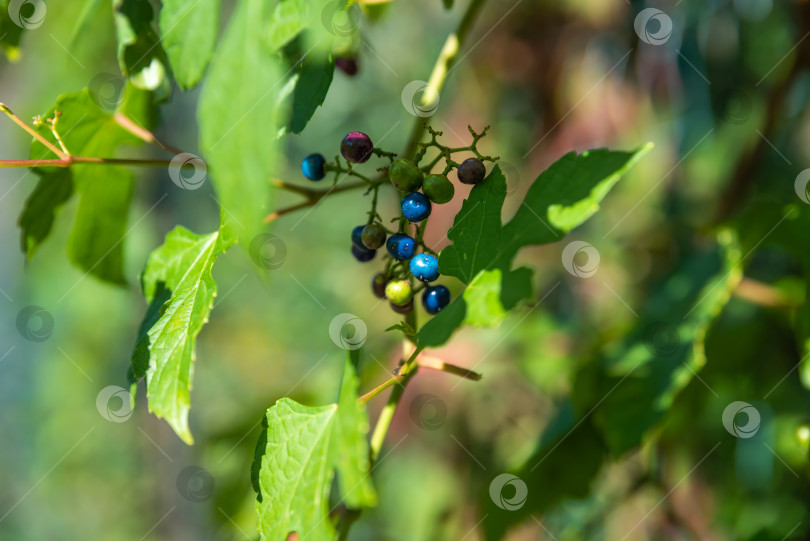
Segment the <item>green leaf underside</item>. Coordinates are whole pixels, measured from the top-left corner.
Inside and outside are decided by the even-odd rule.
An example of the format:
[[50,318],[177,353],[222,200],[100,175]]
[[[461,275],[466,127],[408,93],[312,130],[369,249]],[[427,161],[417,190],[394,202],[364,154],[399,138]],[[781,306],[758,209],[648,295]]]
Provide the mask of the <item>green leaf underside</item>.
[[208,173],[213,183],[223,210],[222,214],[227,236],[236,236],[246,245],[258,233],[270,199],[270,185],[268,181],[275,168],[276,147],[270,134],[275,133],[277,104],[276,95],[281,89],[282,74],[280,57],[266,47],[264,37],[265,23],[270,12],[269,3],[259,0],[243,0],[237,6],[212,61],[198,106],[201,145],[208,167]]
[[263,421],[264,429],[259,439],[252,469],[252,483],[258,494],[256,503],[261,537],[267,540],[284,540],[292,532],[296,532],[299,539],[316,541],[335,540],[336,534],[329,513],[329,493],[336,470],[338,478],[338,491],[341,503],[353,509],[376,505],[376,495],[369,477],[369,452],[366,436],[369,427],[365,408],[357,399],[358,380],[351,360],[347,357],[338,403],[320,407],[307,407],[287,398],[282,398],[268,410]]
[[218,232],[200,236],[178,226],[167,235],[164,244],[151,253],[141,277],[143,291],[149,306],[133,355],[130,379],[133,386],[142,378],[146,378],[147,400],[151,412],[167,421],[182,440],[189,444],[193,443],[188,422],[196,338],[209,315],[216,292],[216,285],[211,274],[212,267],[217,257],[226,247],[220,240]]
[[323,104],[332,81],[334,70],[334,62],[332,58],[321,58],[313,53],[303,60],[292,95],[292,110],[287,128],[290,133],[301,133],[318,108]]
[[[22,246],[27,256],[31,258],[51,231],[56,213],[75,191],[80,197],[73,228],[68,241],[68,256],[75,265],[103,280],[115,283],[124,283],[123,264],[123,238],[126,233],[127,218],[133,187],[133,176],[126,170],[118,167],[87,165],[74,165],[68,170],[60,168],[38,168],[33,171],[40,176],[39,182],[27,201],[19,221],[22,231]],[[120,144],[136,145],[142,142],[118,126],[111,114],[98,107],[86,89],[79,92],[60,96],[55,105],[43,118],[52,118],[56,109],[63,113],[58,122],[58,130],[69,151],[74,155],[112,157]],[[55,155],[38,142],[33,141],[30,154],[30,159],[55,159]],[[36,128],[40,134],[57,146],[56,140],[46,125]]]
[[196,0],[191,2],[183,0],[163,0],[159,18],[162,43],[173,69],[174,77],[181,89],[187,89],[196,85],[201,79],[213,53],[219,25],[220,0]]
[[419,343],[427,348],[444,344],[459,326],[466,324],[477,326],[496,326],[516,303],[531,295],[531,271],[524,269],[518,273],[511,271],[512,262],[519,249],[525,246],[548,243],[561,239],[564,234],[583,223],[598,210],[601,201],[620,178],[651,145],[646,145],[635,151],[625,152],[602,149],[566,154],[535,179],[516,215],[505,226],[500,219],[506,193],[506,180],[497,164],[484,181],[474,187],[460,209],[447,235],[452,243],[442,251],[439,257],[440,273],[458,278],[468,286],[463,295],[426,323],[419,332]]
[[161,45],[160,39],[153,28],[154,10],[148,0],[113,0],[113,9],[118,42],[118,60],[121,71],[126,75],[135,75],[152,65],[154,59],[166,65],[165,52]]

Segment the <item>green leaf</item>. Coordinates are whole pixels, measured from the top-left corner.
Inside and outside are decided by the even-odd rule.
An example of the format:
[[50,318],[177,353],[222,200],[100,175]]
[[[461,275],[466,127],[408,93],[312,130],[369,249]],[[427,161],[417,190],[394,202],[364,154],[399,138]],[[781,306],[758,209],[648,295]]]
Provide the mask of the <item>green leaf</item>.
[[350,508],[370,507],[376,505],[376,495],[369,476],[369,451],[366,437],[369,427],[365,408],[357,399],[358,380],[351,360],[347,358],[338,403],[320,407],[308,407],[284,397],[267,411],[263,424],[265,429],[260,436],[251,472],[253,485],[258,493],[256,506],[259,519],[259,531],[263,540],[284,540],[292,532],[298,533],[299,538],[315,541],[333,540],[337,538],[329,514],[329,495],[335,471],[338,475],[338,492],[341,502]]
[[594,424],[601,430],[613,456],[618,456],[641,443],[644,434],[657,425],[670,408],[676,396],[706,364],[704,341],[709,329],[727,303],[743,274],[741,250],[734,235],[728,230],[719,235],[721,249],[693,257],[676,270],[665,284],[660,285],[641,314],[639,327],[632,333],[610,354],[594,365],[587,366],[577,377],[574,393],[582,409],[593,407],[592,401],[601,400],[593,415]]
[[458,214],[447,235],[453,243],[440,254],[440,270],[443,274],[455,276],[467,283],[483,269],[501,268],[508,270],[514,257],[521,247],[557,241],[564,234],[583,223],[598,210],[601,201],[624,173],[651,147],[647,145],[634,152],[611,151],[603,149],[587,151],[578,155],[574,152],[568,153],[539,175],[532,185],[516,215],[505,226],[501,225],[500,215],[505,193],[505,179],[497,165],[484,181],[474,187]]
[[276,95],[281,89],[282,81],[279,56],[266,48],[262,38],[269,11],[268,3],[261,0],[242,0],[238,5],[215,55],[198,105],[201,145],[207,161],[209,172],[223,210],[222,215],[228,236],[236,236],[246,245],[258,233],[270,199],[270,178],[276,166],[276,142],[267,134],[276,132]]
[[216,284],[211,274],[214,261],[226,248],[219,238],[219,231],[201,236],[179,226],[166,235],[164,244],[151,253],[141,276],[142,288],[149,307],[132,358],[132,366],[129,376],[132,385],[145,376],[149,411],[166,420],[182,440],[189,444],[194,443],[188,423],[196,338],[209,315],[216,292]]
[[192,2],[181,0],[163,0],[159,18],[162,43],[172,67],[175,79],[182,90],[196,85],[201,79],[213,53],[219,25],[220,0],[199,0]]
[[75,20],[69,41],[70,48],[76,45],[80,36],[88,35],[88,29],[91,19],[98,11],[102,0],[87,0]]
[[471,282],[460,297],[456,298],[450,305],[428,321],[418,332],[418,341],[421,347],[437,347],[445,343],[456,329],[465,324],[477,327],[496,327],[500,325],[509,310],[515,307],[517,303],[531,295],[532,289],[531,279],[532,271],[524,266],[504,274],[500,269],[481,271]]
[[290,133],[301,133],[318,108],[323,104],[332,81],[334,70],[334,60],[330,57],[324,58],[312,53],[302,61],[292,96],[292,111],[287,128]]
[[34,190],[26,201],[18,222],[21,229],[21,248],[29,259],[33,257],[36,251],[51,232],[56,215],[61,206],[73,196],[73,188],[72,171],[68,168],[55,171],[51,173],[39,174],[40,178]]
[[271,51],[279,50],[290,42],[303,30],[311,24],[310,0],[280,0],[270,14],[266,30],[266,45]]
[[439,256],[440,273],[455,276],[472,287],[426,324],[419,332],[419,343],[426,347],[436,347],[447,341],[456,328],[466,323],[481,326],[494,326],[500,323],[508,310],[531,293],[530,271],[526,270],[511,271],[512,262],[519,249],[528,245],[548,243],[559,239],[565,233],[583,223],[598,210],[599,204],[623,173],[629,169],[651,145],[646,145],[631,153],[603,149],[567,154],[538,176],[516,214],[505,226],[501,221],[501,213],[506,194],[506,180],[497,164],[485,179],[474,187],[460,209],[447,236],[453,243],[444,249]]
[[[38,168],[33,170],[42,178],[27,202],[19,221],[22,231],[22,247],[30,259],[50,232],[57,209],[70,198],[74,190],[80,198],[73,228],[68,241],[68,256],[75,265],[103,280],[115,283],[125,283],[123,271],[123,239],[126,233],[127,218],[133,187],[132,173],[119,167],[91,165],[73,165],[69,171],[59,168]],[[112,157],[120,144],[140,144],[140,140],[121,128],[115,121],[113,115],[101,109],[94,102],[87,89],[79,92],[60,96],[43,118],[52,118],[56,110],[63,112],[56,126],[68,150],[75,155],[101,157]],[[54,159],[55,155],[38,142],[33,141],[30,154],[31,159]],[[57,141],[47,126],[39,126],[36,130],[55,145]]]

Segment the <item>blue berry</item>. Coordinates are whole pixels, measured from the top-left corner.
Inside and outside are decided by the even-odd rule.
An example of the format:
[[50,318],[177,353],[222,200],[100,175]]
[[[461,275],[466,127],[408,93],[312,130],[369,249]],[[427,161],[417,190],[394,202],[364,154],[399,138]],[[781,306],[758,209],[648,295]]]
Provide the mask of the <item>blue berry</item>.
[[366,262],[372,260],[376,254],[376,250],[372,250],[365,248],[360,248],[353,244],[352,247],[352,253],[356,259],[360,262]]
[[445,307],[449,304],[451,297],[448,288],[442,285],[435,286],[429,286],[423,291],[422,298],[422,302],[425,309],[428,313],[434,315],[441,311]]
[[431,282],[436,280],[439,276],[438,259],[432,255],[423,253],[413,257],[410,262],[410,270],[414,277],[423,282]]
[[401,260],[407,260],[412,258],[415,254],[416,244],[413,238],[405,234],[397,233],[389,237],[386,244],[387,251],[394,259]]
[[423,194],[419,192],[412,192],[404,197],[401,202],[401,209],[404,216],[411,222],[419,222],[427,218],[431,212],[431,204],[429,199]]
[[352,244],[358,248],[362,250],[367,250],[367,248],[362,241],[362,233],[366,225],[360,225],[355,227],[352,231],[351,236]]
[[301,169],[304,176],[308,179],[314,181],[318,181],[324,178],[325,174],[325,170],[324,166],[326,162],[324,157],[320,154],[317,153],[311,154],[305,157],[301,165]]

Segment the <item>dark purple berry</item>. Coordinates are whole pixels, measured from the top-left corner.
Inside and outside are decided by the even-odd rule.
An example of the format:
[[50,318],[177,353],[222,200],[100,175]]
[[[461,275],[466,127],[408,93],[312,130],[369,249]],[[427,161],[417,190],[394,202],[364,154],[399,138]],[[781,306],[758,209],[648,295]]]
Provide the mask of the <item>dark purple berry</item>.
[[477,184],[485,178],[486,174],[486,169],[482,161],[476,158],[467,158],[458,168],[457,174],[460,182],[472,185]]
[[348,161],[354,163],[364,163],[369,160],[372,154],[373,144],[368,135],[361,132],[351,132],[342,139],[340,148],[342,156]]
[[375,296],[381,299],[386,299],[385,288],[389,280],[384,273],[376,273],[372,280],[372,290]]
[[364,248],[360,248],[353,244],[352,247],[352,253],[356,259],[360,262],[367,262],[373,259],[376,254],[376,250],[371,250]]
[[400,306],[393,303],[388,303],[393,311],[400,314],[406,314],[412,312],[414,307],[413,300],[410,300],[407,304]]
[[337,58],[335,61],[335,66],[349,76],[355,76],[358,72],[358,66],[357,61],[353,58]]

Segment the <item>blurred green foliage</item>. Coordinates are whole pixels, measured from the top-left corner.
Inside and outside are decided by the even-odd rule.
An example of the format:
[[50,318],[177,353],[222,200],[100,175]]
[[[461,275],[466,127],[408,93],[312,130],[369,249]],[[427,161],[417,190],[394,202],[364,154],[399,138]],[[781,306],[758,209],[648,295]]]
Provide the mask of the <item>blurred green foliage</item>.
[[[516,215],[533,179],[564,153],[602,147],[631,149],[648,140],[656,145],[603,202],[599,213],[559,243],[522,250],[514,263],[534,268],[535,304],[507,315],[499,329],[464,329],[435,356],[485,374],[474,383],[424,369],[409,385],[373,477],[380,505],[360,517],[349,538],[358,540],[587,539],[806,539],[809,414],[807,346],[810,316],[804,297],[810,271],[807,196],[794,181],[810,162],[808,6],[787,0],[688,1],[661,7],[674,29],[662,45],[645,44],[633,27],[643,2],[522,2],[489,1],[430,121],[454,144],[466,144],[466,126],[492,125],[485,153],[500,156],[507,187],[503,222]],[[107,285],[69,263],[64,251],[82,204],[74,198],[55,211],[51,235],[28,262],[19,247],[18,217],[39,176],[28,169],[2,169],[3,262],[0,364],[0,539],[255,539],[256,519],[249,470],[264,411],[283,395],[312,406],[335,402],[344,357],[327,332],[336,313],[357,313],[369,327],[359,372],[362,393],[387,377],[401,356],[396,333],[383,331],[399,319],[368,292],[372,271],[350,259],[348,232],[365,218],[366,203],[358,193],[336,194],[315,208],[278,219],[272,230],[287,248],[281,267],[259,274],[245,249],[235,249],[213,269],[219,288],[210,321],[199,336],[190,422],[196,445],[188,447],[161,421],[148,414],[143,395],[131,417],[107,420],[128,409],[119,396],[99,410],[95,399],[107,385],[123,386],[145,307],[136,279],[148,256],[177,223],[199,233],[217,230],[220,210],[210,182],[193,191],[179,189],[159,166],[137,169],[125,241],[119,245],[123,288]],[[337,71],[323,103],[301,134],[251,142],[250,152],[272,156],[274,176],[297,183],[300,159],[313,151],[333,156],[344,133],[360,128],[386,149],[403,149],[415,118],[400,103],[406,83],[425,78],[466,1],[445,10],[441,1],[398,1],[364,11],[358,31],[340,43],[357,54],[361,72],[351,78]],[[49,2],[42,26],[21,31],[0,1],[0,42],[11,60],[0,60],[0,99],[24,119],[50,110],[59,95],[77,92],[120,70],[119,46],[134,69],[116,35],[112,2]],[[201,90],[159,87],[157,137],[189,152],[199,153],[196,108]],[[600,253],[599,267],[589,279],[572,276],[561,263],[563,249],[572,239],[589,243]],[[511,512],[490,494],[493,478],[510,471],[528,485],[527,501]],[[440,246],[467,191],[457,184],[457,198],[433,215],[425,239]],[[3,159],[27,158],[30,138],[8,121],[0,132]],[[25,306],[43,306],[55,323],[45,340],[17,320]],[[751,404],[761,418],[752,438],[732,434],[752,418],[744,413],[724,427],[724,412],[735,400]],[[284,62],[278,58],[267,64],[246,63],[243,76],[268,80]],[[126,144],[118,154],[146,158],[166,157],[159,150]],[[261,182],[238,175],[272,169],[250,163],[245,170],[225,172],[240,182]],[[169,67],[173,53],[166,43],[149,53]],[[276,193],[273,208],[298,202],[296,194]],[[398,201],[388,194],[378,210],[392,216]],[[223,23],[243,1],[223,3]],[[134,33],[147,43],[157,26]],[[384,398],[369,403],[372,423]],[[249,91],[233,79],[235,93]]]

